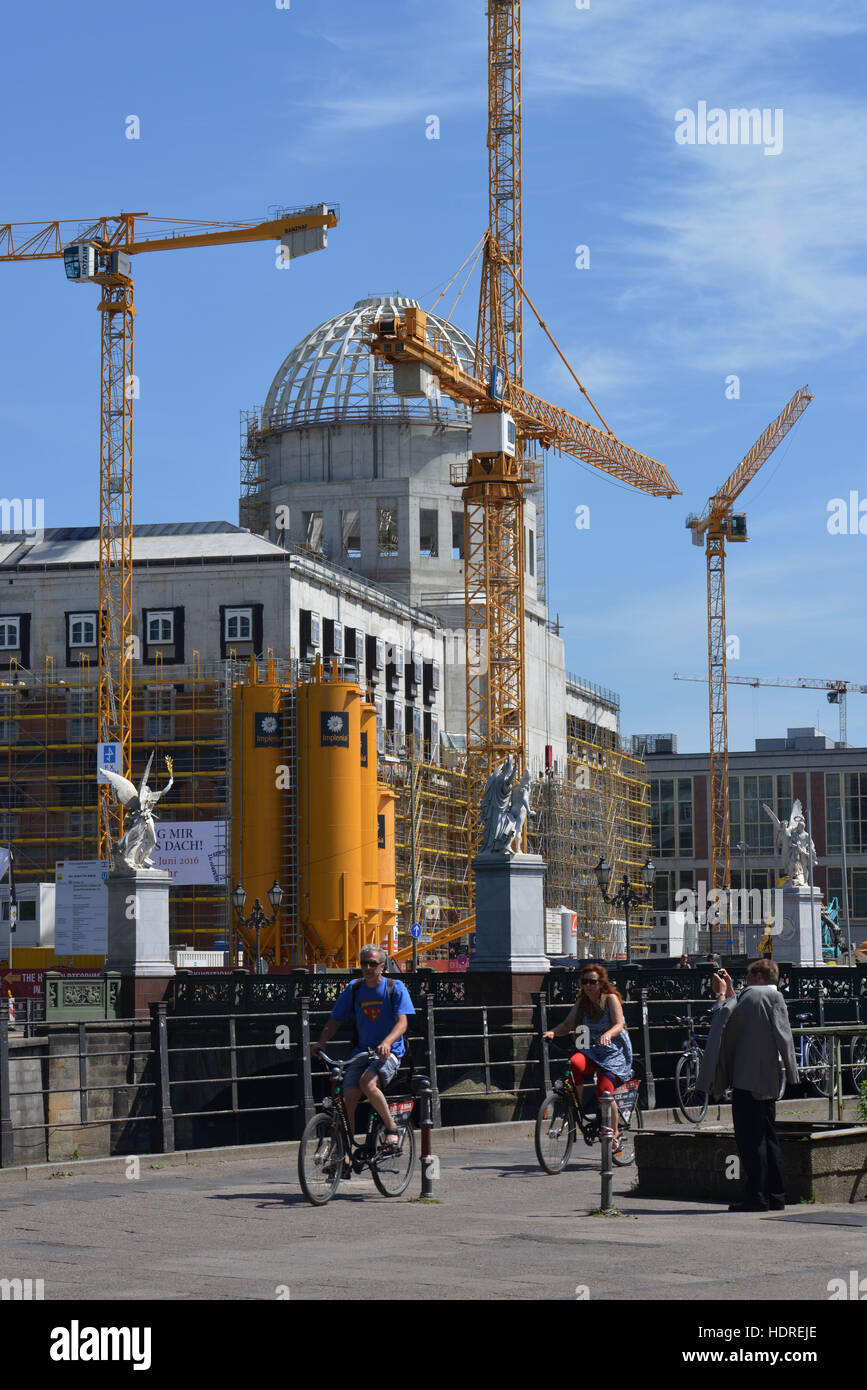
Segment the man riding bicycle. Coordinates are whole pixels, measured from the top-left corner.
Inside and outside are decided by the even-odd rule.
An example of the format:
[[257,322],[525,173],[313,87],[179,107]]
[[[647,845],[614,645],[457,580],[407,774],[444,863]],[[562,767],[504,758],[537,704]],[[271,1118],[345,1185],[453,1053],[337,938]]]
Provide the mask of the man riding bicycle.
[[310,1049],[317,1055],[343,1024],[355,1017],[358,1048],[376,1050],[376,1062],[361,1057],[351,1063],[344,1073],[344,1096],[350,1129],[353,1134],[357,1104],[363,1095],[382,1120],[386,1130],[385,1146],[398,1148],[399,1134],[382,1090],[396,1075],[405,1051],[404,1037],[409,1015],[416,1013],[405,986],[398,980],[385,980],[382,975],[387,959],[386,952],[375,946],[365,946],[360,953],[362,980],[353,982],[340,994],[316,1044]]

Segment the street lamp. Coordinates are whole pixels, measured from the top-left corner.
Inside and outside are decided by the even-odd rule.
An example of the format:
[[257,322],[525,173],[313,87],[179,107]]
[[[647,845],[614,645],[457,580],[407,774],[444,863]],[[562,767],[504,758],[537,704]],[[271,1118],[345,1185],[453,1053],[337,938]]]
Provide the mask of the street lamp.
[[263,973],[263,963],[260,951],[260,932],[263,927],[272,926],[276,921],[284,895],[284,891],[276,879],[267,894],[273,910],[273,916],[269,918],[265,912],[258,897],[255,900],[253,910],[247,919],[242,914],[247,895],[239,881],[232,895],[233,902],[238,915],[240,925],[245,928],[254,927],[256,934],[256,958],[255,973]]
[[[741,902],[743,906],[739,921],[740,926],[743,927],[745,922],[749,922],[749,916],[744,917],[744,913],[749,913],[748,903],[749,903],[746,873],[746,854],[752,851],[748,843],[742,840],[738,842],[736,849],[741,852],[742,862]],[[746,934],[743,930],[740,934],[741,938],[738,944],[745,950]]]
[[594,870],[601,895],[606,903],[623,907],[625,917],[627,965],[631,962],[630,910],[632,906],[646,902],[651,892],[655,874],[655,865],[649,857],[640,870],[641,886],[631,882],[625,870],[623,875],[620,888],[611,895],[607,892],[607,886],[610,880],[611,870],[606,858],[602,855]]

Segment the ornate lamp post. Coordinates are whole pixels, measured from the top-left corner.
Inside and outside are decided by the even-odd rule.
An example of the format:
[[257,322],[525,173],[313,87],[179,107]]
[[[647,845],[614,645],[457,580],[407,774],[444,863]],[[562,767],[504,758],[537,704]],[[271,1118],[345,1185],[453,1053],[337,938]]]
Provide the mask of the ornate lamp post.
[[610,895],[607,890],[611,875],[611,868],[603,855],[594,869],[601,895],[606,903],[622,907],[624,911],[626,932],[626,951],[627,965],[631,961],[630,910],[632,906],[646,902],[651,892],[655,874],[655,865],[649,857],[640,871],[642,882],[640,886],[631,882],[626,871],[623,875],[620,888]]
[[[745,949],[746,932],[743,925],[749,921],[749,905],[746,863],[746,855],[751,852],[751,846],[744,840],[740,840],[735,848],[741,853],[742,863],[741,896],[740,901],[743,905],[739,918],[740,931],[738,944],[741,949]],[[735,935],[730,926],[731,936]]]
[[254,927],[256,934],[256,958],[255,973],[262,973],[262,960],[260,950],[260,932],[263,927],[272,926],[276,921],[284,894],[283,890],[276,879],[268,893],[269,900],[274,911],[272,918],[267,916],[258,897],[255,900],[253,910],[247,919],[242,914],[247,895],[239,881],[232,895],[234,905],[237,912],[240,925],[245,928]]

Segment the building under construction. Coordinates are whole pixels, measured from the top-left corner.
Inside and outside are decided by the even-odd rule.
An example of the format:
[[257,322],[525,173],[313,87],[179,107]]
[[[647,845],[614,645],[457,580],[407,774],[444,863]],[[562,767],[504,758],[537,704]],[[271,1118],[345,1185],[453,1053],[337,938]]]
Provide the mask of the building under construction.
[[[134,594],[132,778],[139,778],[152,751],[157,778],[167,755],[173,762],[175,784],[160,812],[162,820],[212,826],[214,871],[211,881],[176,885],[171,890],[172,944],[219,951],[241,946],[230,895],[239,877],[251,903],[278,878],[286,894],[266,954],[283,964],[305,955],[296,810],[287,817],[300,748],[292,743],[295,693],[318,659],[374,707],[379,781],[394,794],[396,930],[401,946],[415,916],[428,936],[462,921],[469,909],[468,840],[476,810],[467,799],[464,607],[464,516],[450,476],[469,453],[471,412],[435,393],[419,402],[395,394],[391,370],[371,358],[366,339],[378,315],[413,304],[399,296],[368,297],[309,333],[285,359],[267,393],[266,406],[243,419],[240,502],[243,525],[203,521],[134,526],[132,548]],[[84,526],[0,537],[0,568],[5,579],[0,652],[0,843],[12,843],[23,902],[29,884],[50,884],[59,862],[96,859],[96,679],[98,616],[98,528]],[[613,951],[617,937],[591,873],[603,853],[615,872],[642,864],[649,847],[649,807],[641,764],[621,747],[617,696],[565,672],[563,639],[545,604],[541,517],[531,497],[524,510],[527,765],[536,784],[529,842],[547,861],[546,905],[576,911],[587,949]],[[290,783],[279,799],[281,835],[253,870],[241,850],[237,817],[247,821],[246,846],[262,833],[257,808],[276,803],[258,773],[242,777],[232,720],[240,686],[280,686],[273,715],[290,743],[276,750]],[[453,324],[435,323],[469,365],[473,345]],[[356,922],[377,912],[383,930],[388,913],[368,900]]]

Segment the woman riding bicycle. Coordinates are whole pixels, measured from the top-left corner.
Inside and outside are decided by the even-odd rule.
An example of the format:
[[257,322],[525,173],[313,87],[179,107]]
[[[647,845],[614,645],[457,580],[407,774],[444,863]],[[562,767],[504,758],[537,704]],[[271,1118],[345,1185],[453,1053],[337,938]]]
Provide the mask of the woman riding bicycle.
[[[578,1091],[596,1074],[596,1092],[598,1101],[604,1093],[613,1094],[615,1088],[629,1080],[632,1074],[632,1049],[624,1021],[622,999],[616,987],[609,981],[605,967],[590,963],[582,968],[579,980],[579,996],[563,1023],[543,1034],[544,1039],[567,1035],[583,1025],[589,1032],[589,1044],[575,1053],[569,1062]],[[619,1114],[616,1104],[610,1107],[613,1130],[602,1129],[603,1136],[611,1136],[615,1152],[619,1147]]]

